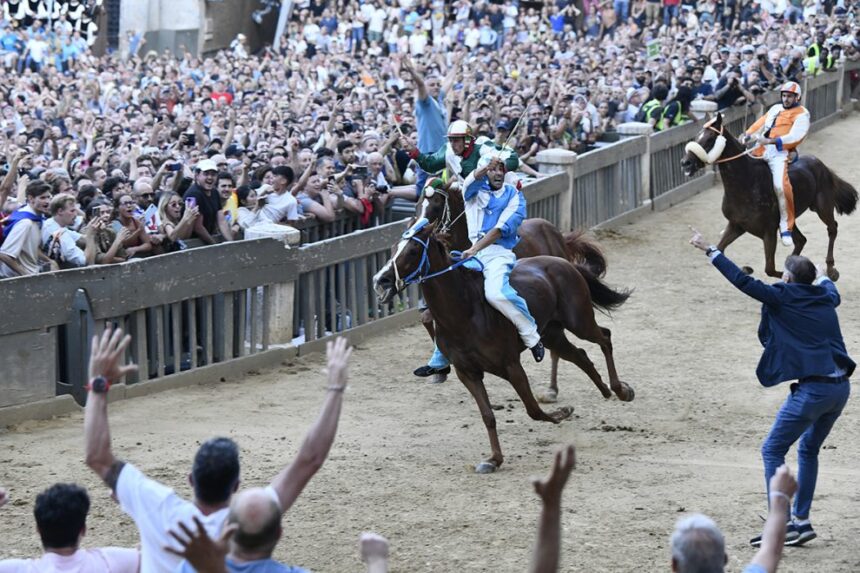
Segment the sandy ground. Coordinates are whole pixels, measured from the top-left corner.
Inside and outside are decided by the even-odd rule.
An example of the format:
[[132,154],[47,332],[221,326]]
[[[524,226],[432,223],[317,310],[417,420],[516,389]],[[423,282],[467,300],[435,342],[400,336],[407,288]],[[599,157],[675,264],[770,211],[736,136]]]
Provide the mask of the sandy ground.
[[[562,364],[560,403],[575,406],[575,417],[557,426],[530,421],[508,384],[492,377],[487,385],[497,416],[506,463],[496,475],[473,475],[470,467],[489,453],[486,435],[474,403],[458,381],[429,386],[409,374],[430,350],[422,328],[415,326],[373,340],[356,350],[339,436],[328,461],[290,513],[276,557],[322,572],[361,571],[356,542],[360,531],[374,530],[391,538],[393,571],[470,571],[517,572],[527,569],[540,505],[528,477],[546,473],[554,450],[571,441],[578,447],[578,466],[564,496],[562,570],[588,572],[668,571],[668,537],[677,518],[695,510],[713,516],[727,535],[730,571],[739,571],[753,554],[746,540],[760,531],[765,505],[759,447],[788,388],[764,389],[756,382],[758,304],[735,291],[687,242],[689,223],[715,239],[724,222],[719,210],[721,190],[716,187],[668,211],[600,237],[609,257],[609,283],[636,288],[634,296],[614,317],[601,322],[612,329],[619,372],[636,390],[635,402],[604,401],[590,382],[572,365]],[[323,399],[322,356],[311,356],[237,382],[179,390],[111,405],[111,418],[116,454],[187,495],[186,475],[197,444],[214,435],[230,435],[242,446],[244,484],[264,484],[291,458]],[[136,530],[82,463],[82,415],[24,424],[0,435],[0,483],[10,488],[14,501],[0,512],[0,557],[35,555],[40,552],[32,518],[32,499],[44,486],[59,480],[81,482],[91,489],[93,504],[86,543],[91,546],[136,544]],[[812,518],[820,537],[806,547],[786,550],[782,572],[847,572],[860,570],[860,489],[860,430],[856,399],[850,403],[821,453],[821,469]],[[843,303],[840,312],[848,350],[860,357],[860,325],[857,320],[860,291],[860,218],[842,218],[836,253]],[[841,175],[860,187],[856,150],[860,120],[856,115],[811,138],[803,150],[821,155]],[[810,240],[806,253],[818,261],[824,258],[826,231],[812,213],[798,220]],[[763,269],[760,241],[745,236],[728,251],[737,262]],[[536,385],[548,381],[549,365],[530,362],[525,366]],[[603,373],[606,367],[596,346],[583,344]]]

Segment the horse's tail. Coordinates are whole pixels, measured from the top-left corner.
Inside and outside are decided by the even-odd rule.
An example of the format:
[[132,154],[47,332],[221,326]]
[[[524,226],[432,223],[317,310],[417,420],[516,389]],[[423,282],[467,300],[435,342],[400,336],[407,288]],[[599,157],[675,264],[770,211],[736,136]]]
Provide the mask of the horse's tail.
[[849,183],[842,179],[829,168],[825,168],[831,179],[830,185],[834,190],[834,202],[837,213],[841,215],[848,215],[853,213],[857,206],[858,198],[858,191]]
[[593,306],[608,314],[620,307],[629,297],[633,292],[627,289],[619,290],[614,290],[604,283],[600,279],[587,265],[581,264],[575,264],[576,268],[586,281],[589,289]]
[[601,249],[595,241],[586,236],[585,231],[578,230],[563,234],[565,249],[568,256],[568,260],[575,265],[583,265],[596,277],[602,277],[605,275],[607,263],[604,255]]

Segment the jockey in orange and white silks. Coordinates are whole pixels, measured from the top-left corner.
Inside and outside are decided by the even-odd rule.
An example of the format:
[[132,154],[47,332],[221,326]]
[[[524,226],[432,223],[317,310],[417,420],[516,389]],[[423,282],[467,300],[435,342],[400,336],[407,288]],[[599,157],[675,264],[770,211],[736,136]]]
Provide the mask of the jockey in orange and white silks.
[[794,225],[794,203],[791,185],[788,175],[788,161],[789,151],[794,150],[808,134],[810,123],[810,115],[807,109],[800,104],[801,88],[796,82],[788,81],[780,88],[781,102],[772,106],[768,111],[746,130],[746,137],[762,131],[757,141],[760,146],[751,153],[767,161],[772,172],[773,184],[778,200],[780,219],[780,237],[784,245],[793,246],[791,231]]

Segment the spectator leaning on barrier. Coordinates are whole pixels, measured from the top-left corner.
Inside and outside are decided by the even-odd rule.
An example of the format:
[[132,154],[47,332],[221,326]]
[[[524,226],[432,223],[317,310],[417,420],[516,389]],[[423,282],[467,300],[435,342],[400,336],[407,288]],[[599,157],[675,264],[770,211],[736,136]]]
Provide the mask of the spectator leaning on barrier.
[[199,208],[200,217],[195,218],[194,236],[209,244],[214,244],[215,240],[212,235],[219,231],[225,240],[232,240],[232,235],[221,208],[221,199],[216,189],[217,165],[208,158],[197,163],[194,169],[194,182],[184,194],[183,198],[188,207],[195,206]]
[[[90,507],[90,500],[86,490],[77,484],[57,483],[40,493],[36,498],[33,512],[44,553],[39,559],[11,559],[0,561],[0,573],[58,573],[62,572],[101,573],[138,573],[140,562],[139,550],[113,547],[86,549],[79,547],[87,531],[86,522]],[[4,504],[7,498],[5,490],[0,489],[0,507]]]
[[27,184],[25,195],[28,204],[13,212],[3,223],[2,235],[3,241],[0,247],[0,277],[5,278],[38,274],[42,255],[41,246],[41,228],[43,220],[49,213],[51,197],[49,184],[37,180]]
[[70,228],[75,222],[77,215],[75,198],[71,194],[61,193],[52,198],[50,205],[51,217],[44,221],[41,230],[43,248],[48,257],[58,265],[60,269],[80,267],[94,264],[97,252],[96,239],[97,227],[94,225],[86,227],[83,234],[76,232]]

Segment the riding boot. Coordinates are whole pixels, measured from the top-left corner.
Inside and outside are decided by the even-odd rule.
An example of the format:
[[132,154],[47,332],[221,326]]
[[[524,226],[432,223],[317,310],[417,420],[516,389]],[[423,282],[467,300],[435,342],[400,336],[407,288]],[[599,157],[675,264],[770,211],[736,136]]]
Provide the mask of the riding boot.
[[788,226],[788,218],[787,207],[784,192],[778,188],[776,192],[780,216],[779,227],[779,236],[783,245],[787,247],[793,247],[794,245],[791,232]]

